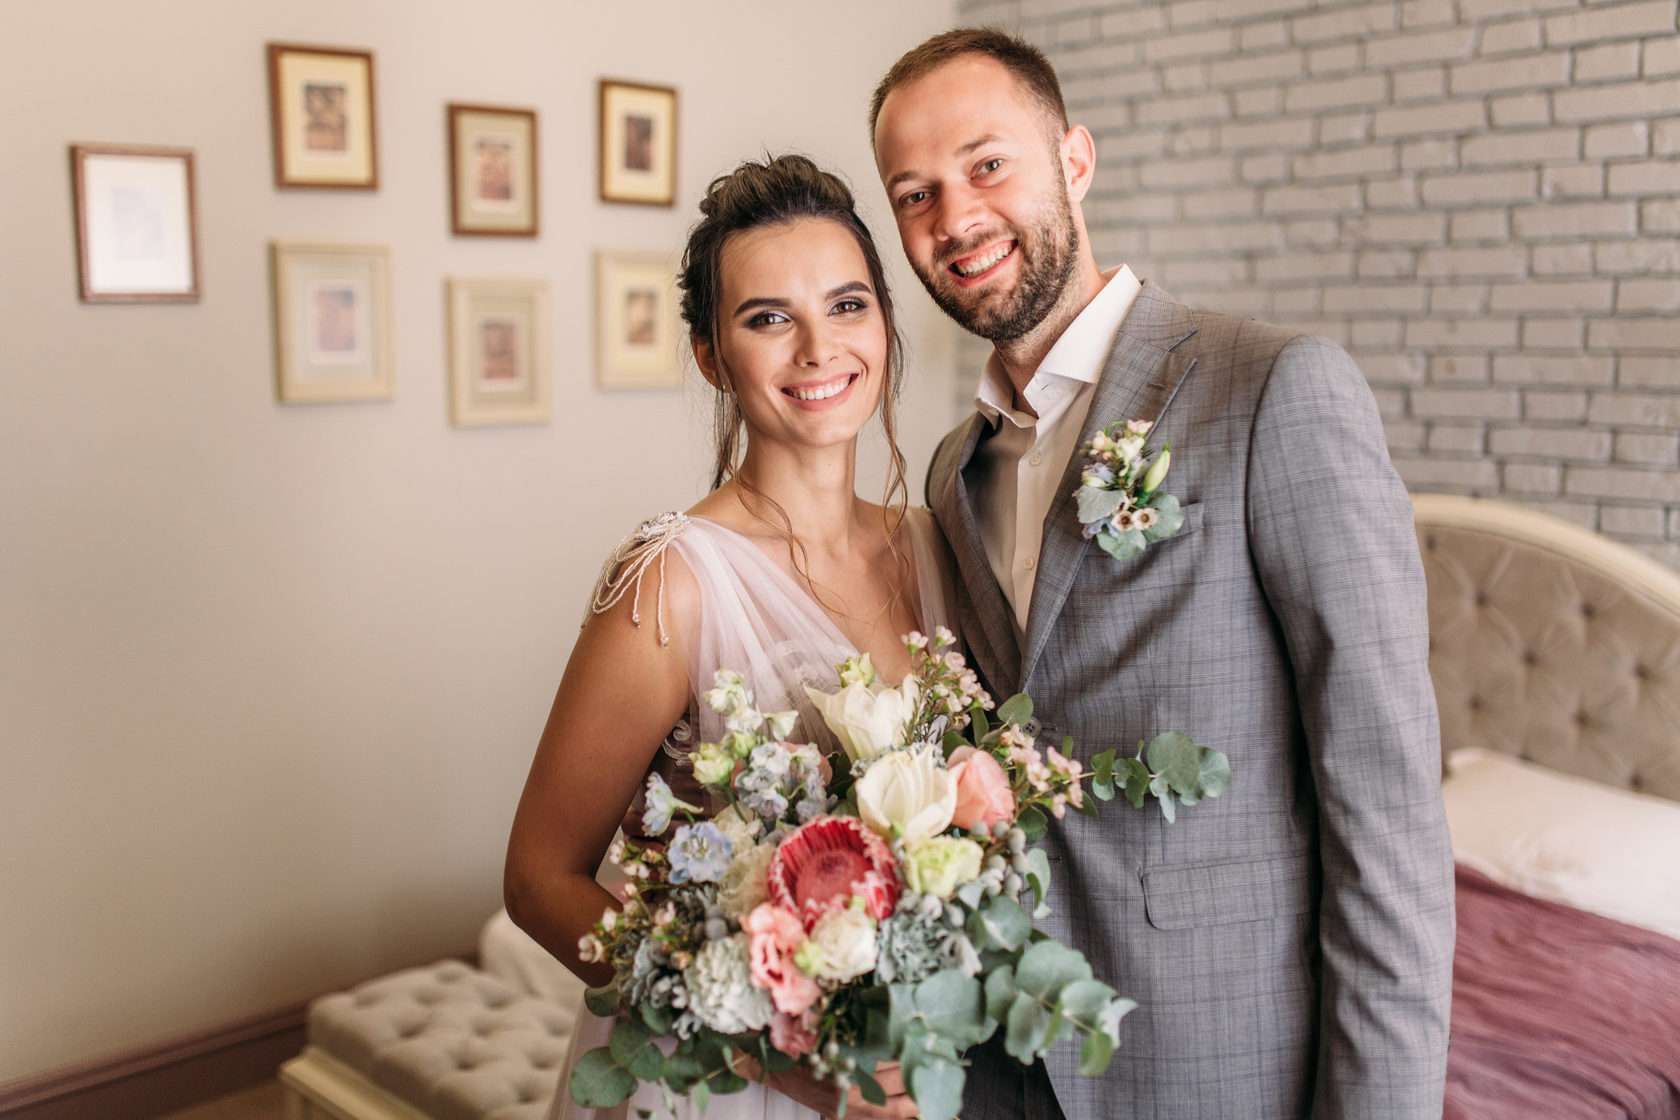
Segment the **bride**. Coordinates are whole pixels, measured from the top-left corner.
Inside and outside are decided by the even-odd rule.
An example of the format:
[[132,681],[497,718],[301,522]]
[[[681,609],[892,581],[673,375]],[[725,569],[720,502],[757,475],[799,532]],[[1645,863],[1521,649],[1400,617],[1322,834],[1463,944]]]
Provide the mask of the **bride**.
[[[596,872],[619,824],[635,835],[646,774],[658,770],[680,797],[699,804],[703,796],[686,767],[686,748],[722,737],[721,717],[696,700],[720,667],[742,672],[762,711],[798,710],[801,724],[792,738],[836,748],[803,692],[805,682],[833,688],[837,663],[866,652],[884,679],[899,681],[910,667],[900,635],[947,624],[945,583],[950,569],[928,511],[905,508],[904,462],[893,438],[901,348],[879,254],[845,184],[801,156],[785,156],[742,166],[711,184],[683,258],[682,305],[698,367],[718,393],[713,491],[687,511],[647,521],[610,559],[561,682],[515,816],[506,863],[504,895],[512,919],[589,984],[610,981],[608,965],[580,961],[578,942],[616,897],[596,882]],[[839,1111],[839,1096],[800,1067],[710,1103],[711,1120],[788,1120]],[[885,506],[862,501],[854,492],[858,433],[878,410],[892,451]],[[871,1106],[851,1089],[845,1115],[858,1118],[915,1116],[896,1071],[882,1070],[887,1106]],[[572,1058],[604,1042],[611,1023],[584,1014]],[[659,1088],[646,1085],[617,1113],[664,1112]],[[550,1117],[588,1115],[572,1102],[563,1075]]]

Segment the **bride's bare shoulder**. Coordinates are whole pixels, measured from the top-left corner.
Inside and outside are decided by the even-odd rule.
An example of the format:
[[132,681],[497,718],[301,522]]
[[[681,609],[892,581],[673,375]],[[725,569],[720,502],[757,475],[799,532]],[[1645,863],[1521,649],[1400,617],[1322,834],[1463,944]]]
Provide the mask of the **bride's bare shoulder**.
[[667,646],[693,631],[700,615],[700,590],[698,578],[677,543],[689,530],[693,520],[685,513],[669,512],[644,521],[610,553],[595,584],[584,623],[586,627],[595,620],[625,623],[637,630],[644,630],[661,646]]

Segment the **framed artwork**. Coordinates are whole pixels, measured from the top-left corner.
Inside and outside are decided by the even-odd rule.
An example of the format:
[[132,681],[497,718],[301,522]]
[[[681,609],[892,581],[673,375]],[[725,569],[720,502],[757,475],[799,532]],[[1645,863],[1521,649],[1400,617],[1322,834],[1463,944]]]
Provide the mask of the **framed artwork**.
[[547,423],[551,408],[549,288],[545,281],[504,278],[451,278],[448,283],[451,422],[457,426],[475,426]]
[[681,388],[680,337],[676,284],[677,261],[668,255],[621,252],[598,252],[596,256],[597,340],[597,385],[606,390]]
[[389,250],[381,246],[309,244],[272,242],[270,246],[278,397],[282,403],[311,403],[389,399],[394,395],[389,280]]
[[377,189],[378,181],[373,53],[368,51],[272,43],[267,46],[271,104],[271,122],[276,187],[287,188]]
[[199,298],[195,187],[193,153],[188,149],[78,143],[70,148],[77,242],[80,297],[85,302],[196,302]]
[[447,106],[451,177],[451,226],[453,234],[534,237],[538,234],[537,118],[533,110],[452,103]]
[[605,79],[599,82],[600,119],[600,196],[603,201],[668,206],[675,204],[677,133],[677,91],[673,88]]

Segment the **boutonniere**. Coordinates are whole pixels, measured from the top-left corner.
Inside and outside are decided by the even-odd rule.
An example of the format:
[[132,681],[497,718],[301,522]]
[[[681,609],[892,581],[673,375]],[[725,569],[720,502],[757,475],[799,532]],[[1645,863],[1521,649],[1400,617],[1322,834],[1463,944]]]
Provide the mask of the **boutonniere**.
[[1141,554],[1150,543],[1175,536],[1183,527],[1184,515],[1177,497],[1159,490],[1171,466],[1171,445],[1151,454],[1145,442],[1155,423],[1145,420],[1117,421],[1093,435],[1087,446],[1087,462],[1082,471],[1080,488],[1075,493],[1078,503],[1078,514],[1086,539],[1093,539],[1115,559],[1125,560]]

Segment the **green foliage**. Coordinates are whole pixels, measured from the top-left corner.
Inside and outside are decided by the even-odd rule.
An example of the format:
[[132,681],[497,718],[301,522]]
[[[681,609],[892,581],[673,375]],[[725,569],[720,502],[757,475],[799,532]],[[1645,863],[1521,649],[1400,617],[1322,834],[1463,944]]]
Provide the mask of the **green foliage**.
[[1047,829],[1047,818],[1042,810],[1036,806],[1029,805],[1022,810],[1017,820],[1017,824],[1023,831],[1028,841],[1036,841],[1043,837]]
[[583,1108],[612,1108],[623,1102],[634,1092],[637,1084],[637,1077],[616,1063],[608,1048],[602,1047],[590,1051],[581,1058],[574,1069],[570,1081],[570,1090],[574,1101]]
[[1100,547],[1116,560],[1129,560],[1143,553],[1147,544],[1145,533],[1139,530],[1134,529],[1118,534],[1111,531],[1100,532],[1095,538]]
[[1048,894],[1051,880],[1050,866],[1047,854],[1041,848],[1033,848],[1027,852],[1028,869],[1026,875],[1026,879],[1034,894],[1035,908],[1034,917],[1046,916],[1048,912],[1045,907],[1044,900]]
[[593,987],[586,989],[584,1000],[586,1006],[590,1012],[598,1017],[605,1018],[611,1017],[618,1011],[621,1001],[620,990],[615,982],[602,987]]
[[1158,799],[1165,820],[1174,822],[1178,806],[1193,806],[1204,800],[1221,796],[1231,785],[1231,768],[1225,754],[1197,744],[1183,732],[1167,731],[1140,745],[1136,757],[1118,758],[1112,749],[1093,757],[1092,795],[1105,802],[1121,791],[1134,808],[1141,808],[1149,795]]
[[1088,486],[1082,486],[1076,493],[1078,504],[1078,520],[1083,524],[1108,518],[1118,511],[1127,495],[1123,489],[1111,489]]
[[1118,1042],[1118,1023],[1137,1004],[1118,996],[1113,987],[1093,979],[1090,965],[1080,953],[1050,940],[1039,940],[1024,950],[1015,968],[1000,967],[987,978],[985,986],[987,1013],[1005,1023],[1005,1049],[1016,1059],[1026,1064],[1041,1056],[1066,1029],[1083,1038],[1080,1072],[1092,1077],[1106,1070]]
[[965,927],[977,950],[990,948],[1013,951],[1024,945],[1031,932],[1031,920],[1021,906],[1007,895],[996,895],[983,909],[974,910]]
[[1171,494],[1156,494],[1149,503],[1157,514],[1157,522],[1142,534],[1150,542],[1166,539],[1176,535],[1183,527],[1184,515],[1179,500]]
[[654,1036],[636,1020],[622,1018],[614,1025],[609,1040],[609,1050],[614,1061],[642,1081],[653,1081],[659,1079],[663,1063],[663,1054],[653,1043]]
[[1016,694],[1004,702],[997,710],[997,718],[1001,723],[1016,726],[1023,726],[1032,719],[1034,708],[1030,697],[1024,694]]

